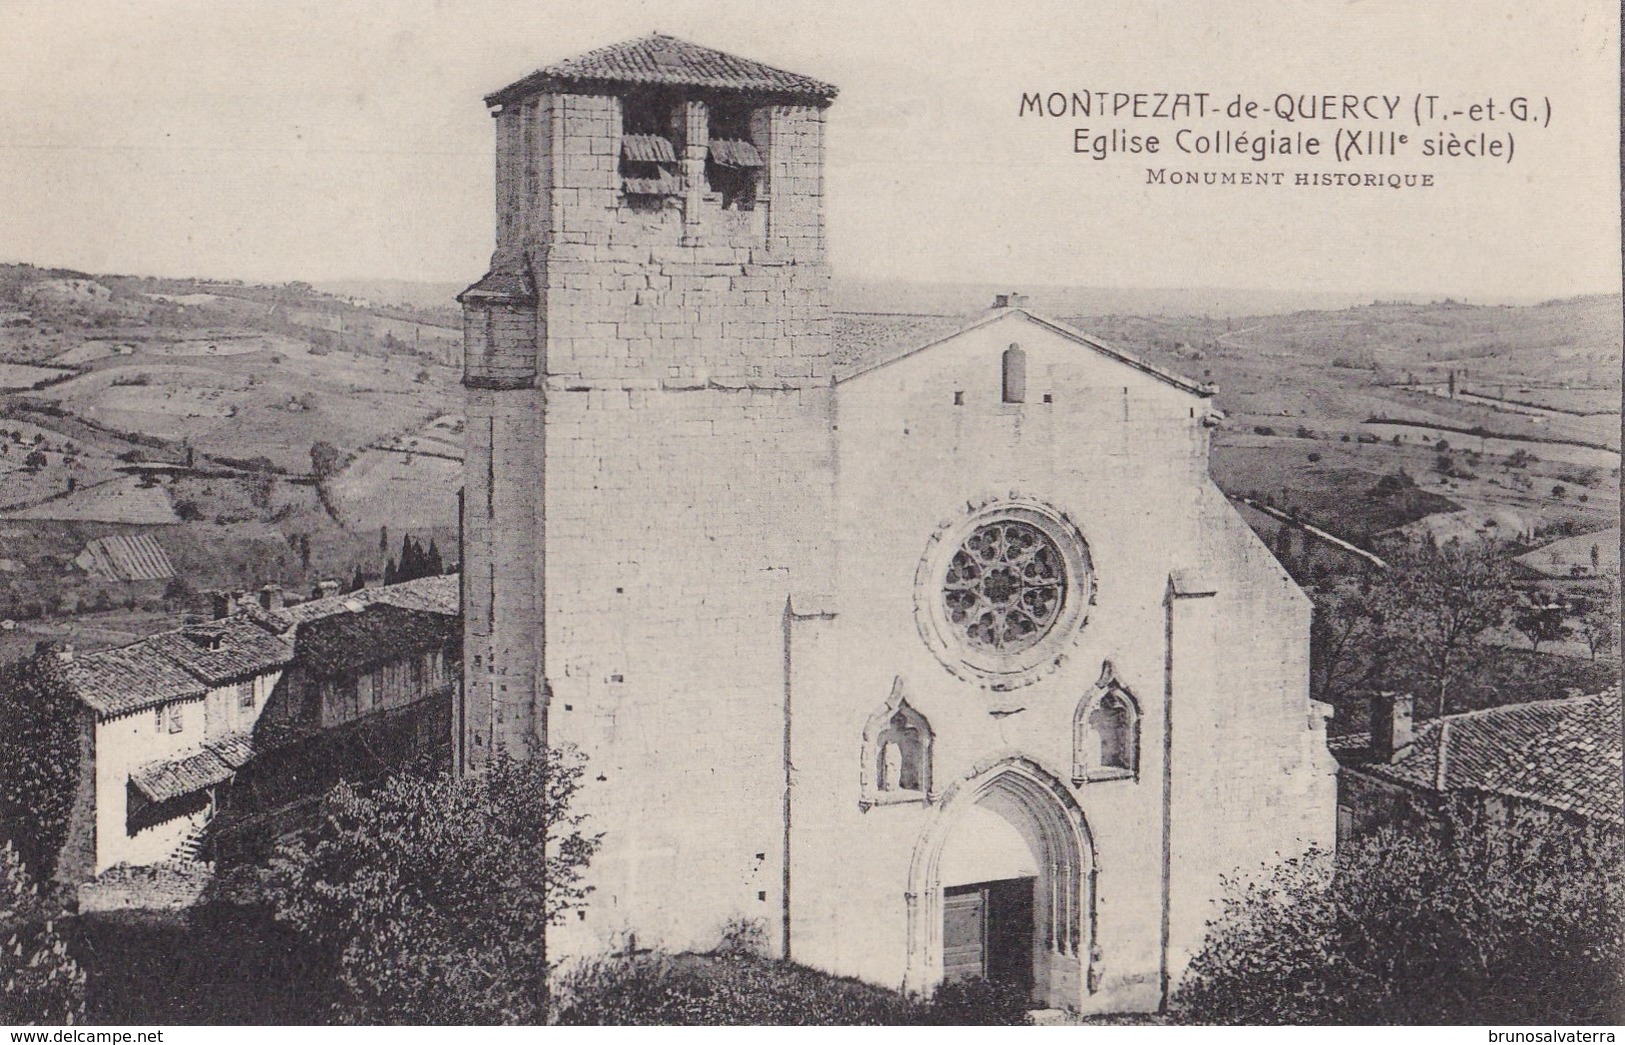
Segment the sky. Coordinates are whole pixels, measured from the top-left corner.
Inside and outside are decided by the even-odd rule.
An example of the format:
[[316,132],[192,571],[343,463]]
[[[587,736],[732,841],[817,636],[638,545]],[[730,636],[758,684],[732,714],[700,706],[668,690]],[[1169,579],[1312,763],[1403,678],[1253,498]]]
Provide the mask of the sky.
[[[827,218],[831,265],[842,278],[1106,287],[1195,287],[1454,295],[1472,300],[1524,300],[1619,290],[1619,8],[1607,0],[1441,2],[1221,0],[1132,4],[1052,0],[732,3],[715,0],[402,0],[390,3],[349,0],[0,0],[0,259],[97,271],[267,280],[398,279],[471,282],[483,272],[493,242],[492,129],[481,96],[539,67],[595,47],[658,30],[836,83],[842,90],[829,114]],[[1439,96],[1454,103],[1519,95],[1552,101],[1551,125],[1514,127],[1515,162],[1406,158],[1351,169],[1304,158],[1282,163],[1163,155],[1156,167],[1434,172],[1434,188],[1396,191],[1146,185],[1148,163],[1123,155],[1099,162],[1073,152],[1074,130],[1100,119],[1018,117],[1024,92],[1207,91],[1215,99],[1305,94]],[[1169,135],[1178,122],[1126,121],[1110,124],[1130,133]],[[1313,127],[1327,137],[1347,123]]]

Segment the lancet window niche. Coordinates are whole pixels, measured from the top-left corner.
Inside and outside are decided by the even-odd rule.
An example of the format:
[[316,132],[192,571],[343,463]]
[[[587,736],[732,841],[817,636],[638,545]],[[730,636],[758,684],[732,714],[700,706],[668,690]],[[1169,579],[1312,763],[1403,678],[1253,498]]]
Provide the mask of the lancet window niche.
[[1002,355],[1002,400],[1006,403],[1025,403],[1026,387],[1026,354],[1020,345],[1012,343]]
[[1117,678],[1112,663],[1106,661],[1097,682],[1078,704],[1074,719],[1074,737],[1073,780],[1075,784],[1116,779],[1137,779],[1139,770],[1140,714],[1138,703],[1130,692]]
[[931,746],[933,737],[930,725],[924,716],[908,703],[904,681],[899,676],[886,703],[870,717],[863,735],[860,803],[864,810],[876,805],[909,802],[928,802],[931,796]]

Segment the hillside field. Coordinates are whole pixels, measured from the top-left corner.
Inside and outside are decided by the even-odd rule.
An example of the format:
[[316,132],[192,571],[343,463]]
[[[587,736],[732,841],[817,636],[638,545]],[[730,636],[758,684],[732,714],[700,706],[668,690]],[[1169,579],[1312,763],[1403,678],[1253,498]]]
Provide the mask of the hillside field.
[[[188,587],[310,586],[317,578],[379,574],[407,531],[454,549],[463,429],[456,314],[441,288],[354,283],[324,294],[302,284],[271,286],[88,275],[18,266],[0,270],[0,506],[1,618],[49,619],[89,608],[156,611],[157,592],[106,587],[71,564],[86,540],[112,532],[155,533]],[[1368,549],[1397,531],[1503,538],[1525,548],[1619,526],[1620,299],[1594,296],[1521,307],[1394,303],[1259,315],[1195,314],[1204,296],[1173,294],[1168,308],[1058,315],[1113,346],[1214,385],[1225,419],[1213,435],[1211,473],[1226,494],[1256,500]],[[836,357],[844,373],[934,341],[988,302],[945,289],[898,295],[868,286],[834,322]],[[1051,293],[1057,307],[1149,303],[1150,296]],[[337,448],[339,470],[316,484],[310,450],[321,441]],[[1244,514],[1266,540],[1278,540],[1279,521],[1250,510]]]

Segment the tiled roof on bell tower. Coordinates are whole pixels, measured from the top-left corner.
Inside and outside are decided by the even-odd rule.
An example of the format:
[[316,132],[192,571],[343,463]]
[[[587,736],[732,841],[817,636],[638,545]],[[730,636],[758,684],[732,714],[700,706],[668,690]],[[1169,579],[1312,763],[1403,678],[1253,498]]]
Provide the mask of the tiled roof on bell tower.
[[597,49],[543,68],[486,97],[487,105],[497,105],[543,91],[598,85],[658,85],[756,92],[807,99],[832,100],[838,88],[818,80],[655,32],[645,37]]

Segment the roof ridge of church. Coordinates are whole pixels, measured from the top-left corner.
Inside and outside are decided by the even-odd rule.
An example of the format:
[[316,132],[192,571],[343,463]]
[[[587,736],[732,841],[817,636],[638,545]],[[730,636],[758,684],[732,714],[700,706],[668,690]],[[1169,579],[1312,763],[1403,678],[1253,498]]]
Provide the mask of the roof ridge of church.
[[1203,398],[1210,398],[1218,392],[1216,386],[1191,379],[1107,344],[1062,322],[1034,312],[1024,306],[992,308],[968,317],[964,323],[902,352],[876,361],[837,377],[835,384],[841,385],[963,335],[1013,315],[1019,315],[1036,324],[1172,386]]

